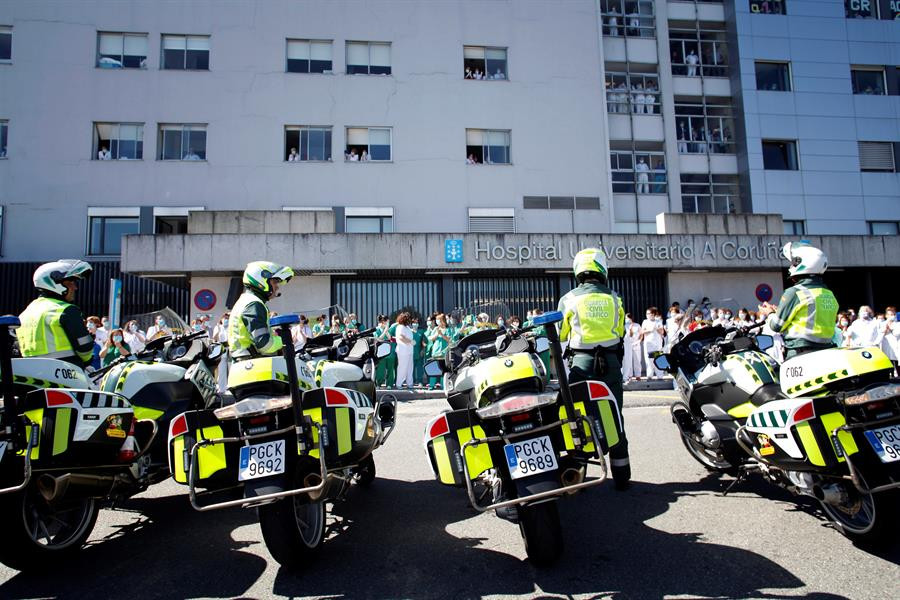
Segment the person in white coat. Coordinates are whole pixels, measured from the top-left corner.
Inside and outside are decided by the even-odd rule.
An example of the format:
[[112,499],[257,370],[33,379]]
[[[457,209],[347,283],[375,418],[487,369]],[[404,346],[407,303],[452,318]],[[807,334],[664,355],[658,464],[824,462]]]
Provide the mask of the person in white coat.
[[687,75],[692,77],[697,75],[697,66],[699,63],[699,58],[693,49],[689,53],[685,59],[687,66]]
[[397,361],[397,367],[396,388],[399,389],[405,385],[407,389],[412,390],[414,386],[414,359],[413,355],[414,335],[409,326],[411,321],[411,315],[407,312],[402,312],[397,316],[395,333]]
[[674,306],[669,309],[669,317],[666,322],[666,343],[665,348],[666,352],[669,352],[674,344],[679,340],[679,333],[681,329],[684,314],[676,307]]
[[644,355],[648,380],[657,378],[662,375],[659,370],[655,367],[651,354],[663,349],[665,330],[659,310],[655,307],[650,307],[646,312],[646,317],[641,326]]
[[885,321],[883,325],[882,336],[882,349],[894,365],[896,375],[898,372],[898,360],[900,360],[900,322],[897,321],[897,314],[895,306],[888,306],[885,311]]
[[[211,337],[211,342],[222,344],[227,344],[228,338],[228,329],[230,312],[225,311],[213,329]],[[228,354],[224,350],[221,355],[217,369],[217,389],[218,393],[223,394],[227,389],[228,367]]]
[[871,307],[864,305],[859,308],[859,318],[850,325],[847,331],[847,335],[845,342],[848,347],[857,348],[876,346],[880,347],[882,339],[882,330],[879,330]]
[[642,351],[641,341],[642,333],[641,326],[633,321],[631,313],[627,313],[625,319],[625,334],[623,337],[623,344],[624,348],[622,372],[623,376],[623,381],[627,382],[632,379],[641,377],[642,367],[641,363]]
[[637,175],[637,194],[645,194],[649,193],[649,176],[650,170],[649,165],[645,162],[643,157],[640,157],[635,167],[635,171]]

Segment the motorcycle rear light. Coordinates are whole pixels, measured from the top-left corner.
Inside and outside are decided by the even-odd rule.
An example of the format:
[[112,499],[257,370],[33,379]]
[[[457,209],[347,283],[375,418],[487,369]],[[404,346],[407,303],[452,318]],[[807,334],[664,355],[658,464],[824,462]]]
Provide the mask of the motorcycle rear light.
[[170,425],[169,438],[171,439],[182,435],[186,433],[188,429],[186,421],[186,418],[183,414],[178,416],[172,421]]
[[843,403],[849,406],[868,404],[874,402],[884,401],[900,395],[900,384],[887,384],[869,390],[863,393],[844,398]]
[[326,406],[349,406],[349,401],[346,395],[339,391],[334,389],[326,388],[325,393]]
[[812,401],[802,405],[795,410],[792,416],[792,422],[797,423],[815,418],[814,408]]
[[69,405],[73,404],[73,398],[68,393],[57,390],[46,390],[46,403],[47,407],[55,407]]
[[592,399],[601,398],[605,398],[611,396],[612,394],[611,390],[609,389],[607,385],[601,382],[591,381],[589,384],[589,393]]
[[527,421],[530,417],[528,413],[519,413],[521,414],[517,414],[510,416],[510,421],[515,422]]
[[266,416],[255,417],[250,419],[249,422],[252,425],[257,425],[266,423],[270,421],[270,417],[266,415]]
[[556,393],[550,391],[549,393],[531,394],[516,394],[505,398],[492,404],[479,409],[476,412],[480,418],[494,418],[521,413],[525,413],[541,406],[550,405],[556,402]]
[[252,396],[228,406],[217,409],[213,412],[219,420],[224,420],[253,417],[266,413],[282,410],[288,408],[292,405],[292,400],[290,396],[279,396],[275,397],[259,396]]
[[433,439],[449,433],[449,425],[445,416],[440,416],[431,423],[428,428],[428,438]]

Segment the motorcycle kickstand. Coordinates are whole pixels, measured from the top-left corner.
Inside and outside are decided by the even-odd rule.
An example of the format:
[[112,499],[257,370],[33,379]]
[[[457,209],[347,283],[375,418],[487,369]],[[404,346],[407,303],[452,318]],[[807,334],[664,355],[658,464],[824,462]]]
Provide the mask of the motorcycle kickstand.
[[748,476],[751,470],[756,470],[756,468],[751,465],[744,465],[739,467],[739,471],[736,477],[725,489],[722,493],[722,496],[725,497],[730,493],[732,489],[742,482],[748,479]]

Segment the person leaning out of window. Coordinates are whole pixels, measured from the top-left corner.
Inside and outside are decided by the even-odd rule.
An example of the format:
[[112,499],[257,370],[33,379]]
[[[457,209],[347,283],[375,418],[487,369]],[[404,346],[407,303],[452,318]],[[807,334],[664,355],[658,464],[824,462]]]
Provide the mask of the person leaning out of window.
[[112,331],[103,347],[100,351],[99,355],[102,361],[102,367],[106,367],[120,357],[127,357],[132,354],[128,345],[124,340],[124,333],[122,329],[117,328]]

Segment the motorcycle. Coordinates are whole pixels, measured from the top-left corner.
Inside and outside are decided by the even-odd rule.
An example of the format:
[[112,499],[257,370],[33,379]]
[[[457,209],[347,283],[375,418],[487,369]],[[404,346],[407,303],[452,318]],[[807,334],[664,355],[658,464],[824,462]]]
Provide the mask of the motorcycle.
[[[540,567],[554,563],[563,552],[563,540],[556,499],[605,482],[608,473],[604,455],[620,440],[623,428],[615,399],[606,385],[596,380],[568,386],[556,324],[563,314],[555,312],[536,317],[530,327],[514,330],[483,328],[474,330],[449,348],[444,357],[425,364],[426,373],[433,377],[443,376],[444,389],[451,408],[426,424],[424,440],[433,473],[441,484],[465,488],[471,505],[479,512],[494,511],[496,516],[518,524],[529,560]],[[545,384],[545,369],[538,355],[549,348],[559,375],[559,391],[551,390]],[[600,467],[597,478],[586,479],[588,464]],[[544,325],[547,338],[534,338],[529,332]]]
[[[80,549],[92,531],[101,506],[112,506],[170,477],[165,436],[171,418],[190,408],[206,406],[216,399],[215,379],[212,372],[221,349],[202,340],[206,332],[174,333],[153,340],[133,361],[120,358],[104,369],[90,373],[70,363],[52,358],[11,358],[12,329],[19,325],[17,317],[2,317],[0,326],[8,331],[0,348],[2,369],[3,397],[0,437],[0,525],[4,532],[4,542],[0,547],[0,562],[18,570],[31,570],[47,565],[49,557],[63,557]],[[181,321],[170,310],[169,322]]]
[[273,558],[288,568],[301,568],[319,549],[325,537],[326,503],[344,499],[352,483],[367,487],[376,477],[373,451],[384,444],[394,428],[396,399],[388,394],[376,399],[374,376],[375,361],[390,354],[390,344],[377,344],[371,336],[375,329],[346,334],[325,334],[308,340],[299,353],[294,346],[289,326],[299,322],[297,315],[283,315],[269,320],[283,341],[282,355],[260,357],[234,362],[229,369],[228,386],[236,402],[220,408],[188,411],[173,420],[169,429],[169,461],[175,481],[188,486],[190,502],[198,512],[231,507],[256,507],[264,541]]
[[670,407],[673,420],[689,453],[709,470],[736,474],[735,484],[754,471],[794,494],[815,498],[836,528],[854,541],[886,540],[898,518],[897,502],[900,485],[900,381],[891,378],[893,366],[879,348],[846,349],[836,348],[807,353],[790,359],[779,365],[763,352],[773,344],[770,336],[750,334],[759,325],[746,329],[705,328],[693,332],[673,346],[671,352],[655,357],[656,366],[673,374],[681,397]]

